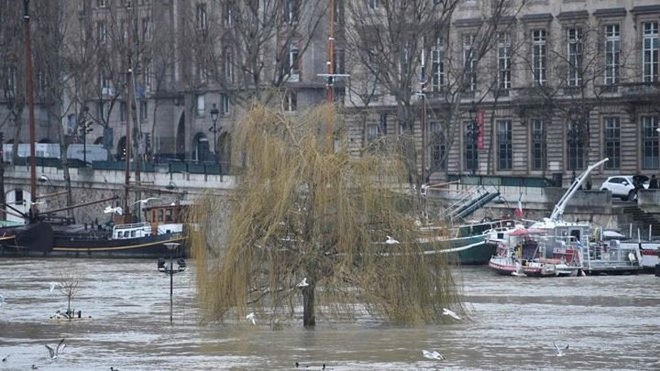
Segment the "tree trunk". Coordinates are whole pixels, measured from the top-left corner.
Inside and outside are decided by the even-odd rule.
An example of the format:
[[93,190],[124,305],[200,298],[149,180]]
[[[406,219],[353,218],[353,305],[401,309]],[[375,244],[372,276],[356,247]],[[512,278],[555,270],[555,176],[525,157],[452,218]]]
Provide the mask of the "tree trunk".
[[303,297],[303,326],[306,328],[315,328],[315,318],[314,311],[315,313],[314,302],[314,294],[315,284],[311,283],[302,289]]

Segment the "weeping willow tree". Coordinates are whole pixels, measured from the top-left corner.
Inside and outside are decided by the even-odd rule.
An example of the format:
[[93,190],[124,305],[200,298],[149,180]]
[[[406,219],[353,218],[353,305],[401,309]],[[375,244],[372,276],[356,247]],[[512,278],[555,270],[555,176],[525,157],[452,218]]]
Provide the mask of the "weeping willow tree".
[[[350,157],[346,148],[330,151],[325,133],[331,117],[338,117],[329,106],[316,109],[304,115],[293,117],[258,106],[249,111],[234,133],[236,153],[245,156],[245,165],[229,203],[226,236],[217,235],[223,230],[217,214],[223,206],[219,198],[211,196],[201,200],[190,215],[199,226],[199,232],[190,239],[198,268],[197,280],[199,296],[205,320],[220,320],[229,315],[245,316],[249,311],[271,319],[294,315],[296,307],[303,306],[303,326],[315,327],[317,307],[324,313],[344,318],[366,310],[371,316],[401,323],[441,321],[443,306],[462,310],[451,270],[451,256],[432,252],[432,242],[421,242],[409,192],[405,164],[399,154],[367,151],[361,158]],[[399,244],[384,243],[388,235],[399,240]],[[342,132],[342,122],[334,121],[335,132]]]

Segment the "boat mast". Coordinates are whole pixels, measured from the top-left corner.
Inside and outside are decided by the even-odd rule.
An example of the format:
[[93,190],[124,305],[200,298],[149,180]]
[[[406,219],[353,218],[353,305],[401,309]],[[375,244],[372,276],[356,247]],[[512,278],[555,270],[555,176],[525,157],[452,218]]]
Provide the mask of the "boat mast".
[[557,203],[550,217],[550,220],[555,221],[559,221],[563,214],[566,205],[585,180],[590,172],[597,167],[609,160],[610,159],[606,158],[588,167],[583,173],[578,176],[568,190]]
[[[133,77],[133,71],[132,44],[130,44],[132,46],[128,48],[128,59],[126,79],[126,93],[127,119],[126,130],[125,153],[125,173],[124,196],[124,206],[123,208],[124,214],[123,218],[125,223],[131,222],[132,216],[129,207],[130,166],[132,140],[131,136],[132,132],[132,107]],[[130,43],[132,39],[132,22],[127,22],[127,37]]]
[[30,217],[29,223],[36,221],[38,212],[37,207],[36,180],[36,176],[35,129],[34,101],[33,86],[32,54],[31,45],[30,23],[29,6],[29,0],[24,0],[24,46],[26,70],[26,91],[28,106],[28,119],[29,129],[30,151],[30,190],[31,194]]

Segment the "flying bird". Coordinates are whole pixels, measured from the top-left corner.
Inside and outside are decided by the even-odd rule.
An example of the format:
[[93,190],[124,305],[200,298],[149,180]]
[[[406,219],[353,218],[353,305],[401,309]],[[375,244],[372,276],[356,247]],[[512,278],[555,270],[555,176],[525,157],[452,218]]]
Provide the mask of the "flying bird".
[[399,241],[395,239],[394,239],[390,236],[386,236],[386,240],[385,243],[388,244],[399,244]]
[[516,261],[516,270],[511,273],[514,276],[520,277],[524,277],[528,276],[524,273],[522,266],[520,262]]
[[451,310],[446,308],[443,308],[443,313],[441,314],[449,316],[457,320],[461,320],[461,317]]
[[123,210],[121,207],[117,206],[118,207],[107,206],[104,210],[103,212],[107,214],[111,214],[115,213],[119,215],[123,215]]
[[138,200],[131,205],[134,205],[138,203],[141,203],[143,205],[147,204],[149,201],[156,200],[160,200],[160,198],[156,197],[149,197],[149,198]]
[[56,348],[51,347],[50,345],[46,344],[45,345],[49,352],[50,358],[53,359],[57,359],[59,355],[64,349],[67,346],[64,342],[64,337],[59,343]]
[[422,350],[422,355],[423,353],[424,358],[435,360],[444,360],[445,358],[443,355],[436,351],[434,351]]
[[64,286],[60,283],[56,282],[51,282],[49,283],[50,287],[50,292],[53,292],[56,287],[58,287],[62,288]]
[[302,281],[297,284],[297,287],[305,287],[309,286],[309,282],[308,284],[307,279],[305,276]]
[[0,305],[1,307],[4,303],[5,305],[5,300],[4,296],[0,294]]
[[6,362],[8,359],[10,355],[5,356],[2,360],[2,362]]
[[254,312],[250,312],[246,317],[247,320],[251,321],[253,325],[256,325],[256,316]]
[[563,348],[558,347],[554,341],[553,340],[553,345],[555,349],[555,352],[556,356],[560,357],[565,355],[564,351],[566,351],[569,349],[569,345],[568,344]]

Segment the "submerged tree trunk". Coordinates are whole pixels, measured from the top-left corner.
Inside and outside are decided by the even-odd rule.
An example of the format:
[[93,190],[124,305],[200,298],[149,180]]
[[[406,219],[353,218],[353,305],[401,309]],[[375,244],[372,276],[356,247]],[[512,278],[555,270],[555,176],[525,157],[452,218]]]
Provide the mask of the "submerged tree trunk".
[[315,327],[315,303],[314,294],[315,284],[311,283],[302,289],[303,297],[303,326],[306,328],[311,328]]

